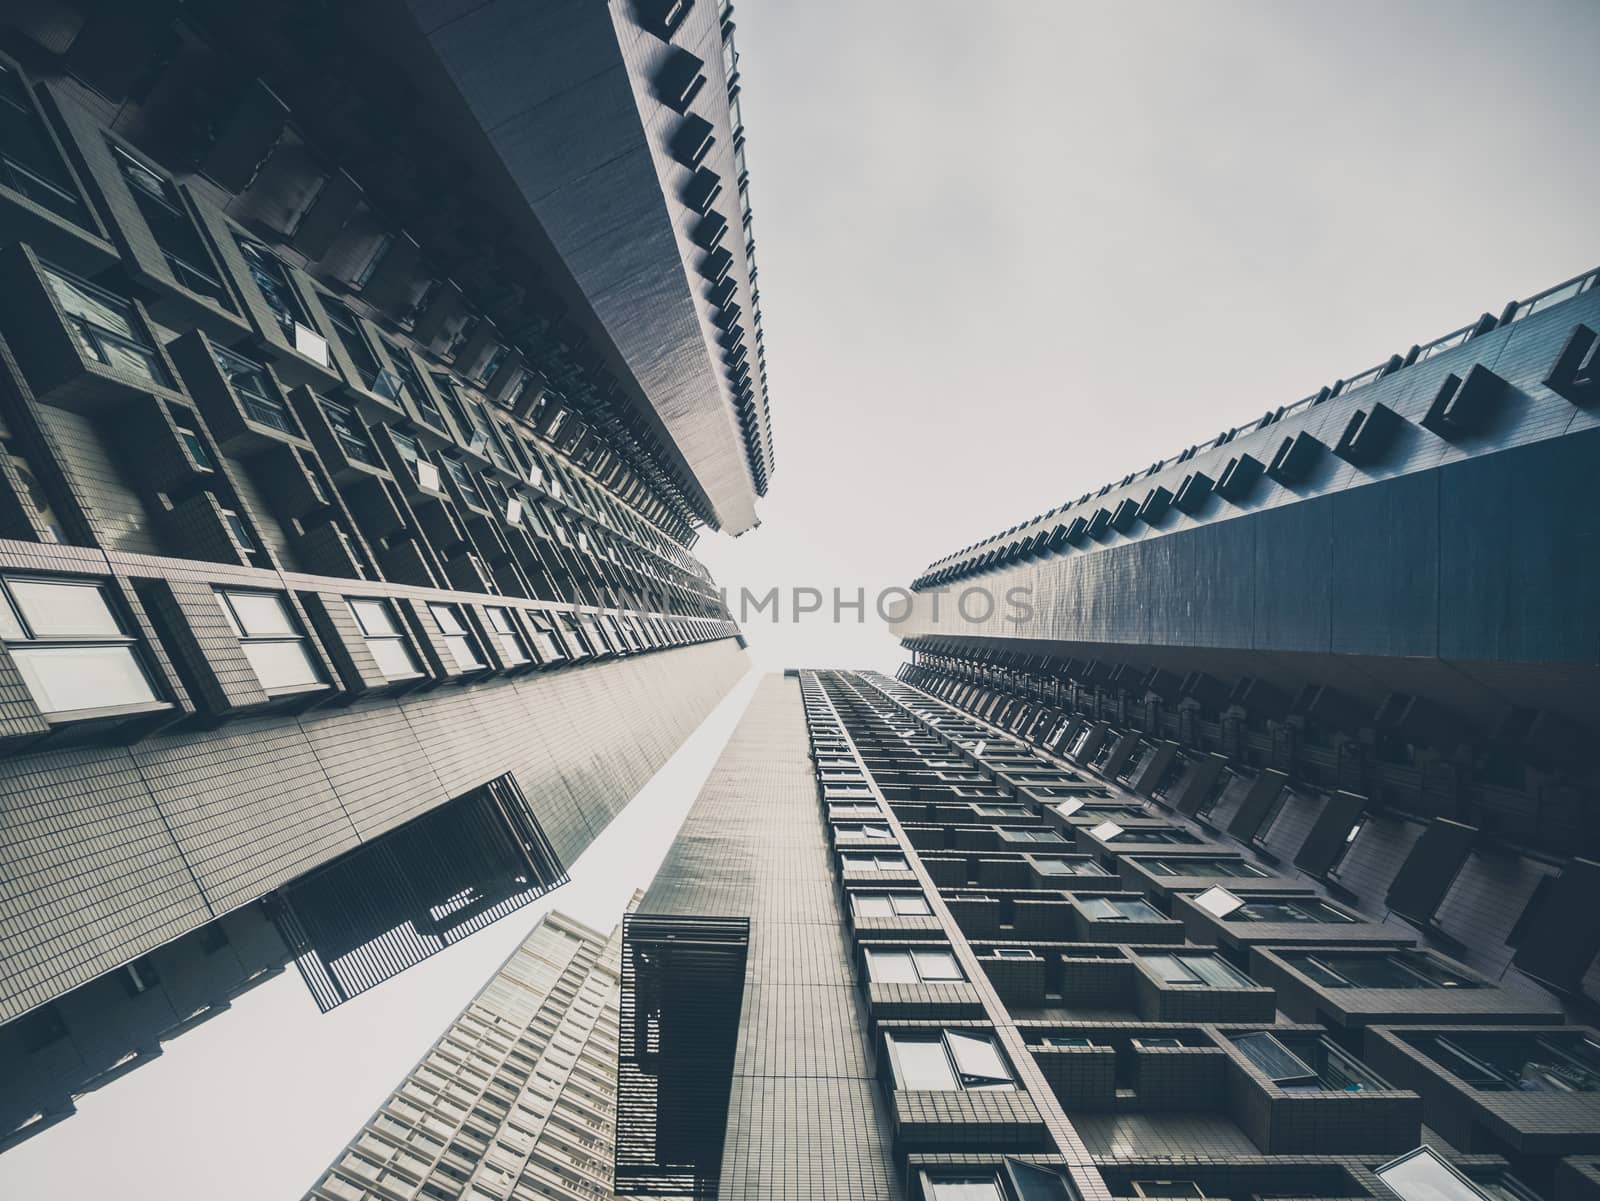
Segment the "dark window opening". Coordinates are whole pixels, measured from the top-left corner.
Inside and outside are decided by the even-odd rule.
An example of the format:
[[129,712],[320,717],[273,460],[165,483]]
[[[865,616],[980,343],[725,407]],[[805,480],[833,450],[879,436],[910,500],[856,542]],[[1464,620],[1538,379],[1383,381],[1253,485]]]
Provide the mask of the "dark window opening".
[[26,84],[18,73],[7,64],[0,63],[0,183],[45,209],[82,227],[86,226],[86,211],[69,175],[32,101]]
[[114,144],[110,149],[120,171],[176,282],[191,292],[208,297],[231,312],[233,306],[193,223],[173,185],[166,179]]

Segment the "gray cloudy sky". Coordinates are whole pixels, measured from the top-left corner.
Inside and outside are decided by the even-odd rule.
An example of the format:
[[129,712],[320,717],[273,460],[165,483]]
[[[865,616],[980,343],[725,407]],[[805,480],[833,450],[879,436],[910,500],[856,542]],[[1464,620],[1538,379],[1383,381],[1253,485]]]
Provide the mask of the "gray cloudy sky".
[[[1378,362],[1600,262],[1594,120],[1600,89],[1591,54],[1600,41],[1600,4],[1338,0],[1114,2],[922,0],[738,0],[736,14],[778,465],[759,531],[703,550],[724,585],[871,588],[904,583],[933,559]],[[877,622],[833,628],[815,617],[800,625],[747,627],[762,664],[900,662]]]
[[[778,462],[761,529],[737,541],[708,536],[700,553],[728,587],[874,590],[907,581],[933,558],[991,533],[1600,262],[1593,212],[1600,176],[1594,149],[1600,4],[1267,1],[1068,4],[1065,0],[737,0],[737,20]],[[0,1196],[55,1201],[112,1195],[124,1201],[284,1201],[302,1190],[538,916],[522,913],[324,1018],[291,975],[245,997],[234,1012],[172,1043],[164,1057],[85,1101],[80,1115],[0,1159]],[[750,679],[580,861],[559,906],[605,928],[654,867],[749,694]],[[819,619],[747,626],[757,665],[895,666],[900,657],[868,606],[868,621]]]

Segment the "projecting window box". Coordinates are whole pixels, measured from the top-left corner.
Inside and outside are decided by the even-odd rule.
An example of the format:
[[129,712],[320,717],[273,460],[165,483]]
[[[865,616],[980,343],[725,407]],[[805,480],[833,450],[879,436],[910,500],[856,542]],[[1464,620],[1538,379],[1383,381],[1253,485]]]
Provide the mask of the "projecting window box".
[[271,592],[228,590],[216,593],[222,612],[263,688],[272,696],[290,695],[319,690],[328,685],[308,647],[305,637],[283,596]]
[[40,712],[51,724],[119,717],[162,710],[169,707],[157,694],[136,643],[99,582],[87,580],[10,576],[0,579],[0,639]]
[[[427,607],[439,629],[457,673],[461,675],[474,675],[490,669],[482,652],[477,635],[469,625],[467,616],[462,606],[445,603],[429,603]],[[444,664],[448,671],[452,663],[448,662]]]
[[349,598],[348,604],[366,643],[367,648],[384,678],[390,683],[418,679],[423,675],[415,655],[387,600],[373,598]]

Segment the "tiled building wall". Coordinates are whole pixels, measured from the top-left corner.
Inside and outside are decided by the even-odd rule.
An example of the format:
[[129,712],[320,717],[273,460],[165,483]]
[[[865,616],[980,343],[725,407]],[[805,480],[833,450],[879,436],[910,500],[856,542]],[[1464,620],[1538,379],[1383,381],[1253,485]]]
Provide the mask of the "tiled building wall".
[[64,469],[99,522],[107,548],[128,553],[156,555],[167,553],[114,453],[94,423],[85,416],[54,407],[43,407],[38,411],[63,454]]
[[798,680],[770,675],[763,680],[640,907],[640,912],[749,917],[750,947],[718,1195],[727,1201],[802,1200],[823,1196],[887,1199],[901,1196],[889,1156],[887,1123],[868,1050],[866,1012],[847,947],[825,821],[820,813]]
[[747,660],[734,640],[721,640],[564,671],[380,700],[346,709],[244,720],[214,731],[157,735],[126,748],[93,748],[19,757],[0,762],[0,919],[9,947],[0,1015],[11,1018],[269,890],[352,846],[506,771],[513,772],[562,860],[570,864],[744,672]]

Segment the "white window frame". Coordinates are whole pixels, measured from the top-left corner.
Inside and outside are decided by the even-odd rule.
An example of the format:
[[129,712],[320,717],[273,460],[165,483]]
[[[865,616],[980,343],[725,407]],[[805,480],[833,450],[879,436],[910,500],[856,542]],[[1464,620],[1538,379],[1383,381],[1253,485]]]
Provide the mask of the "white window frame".
[[[299,692],[322,688],[327,684],[321,667],[310,651],[307,639],[285,594],[269,590],[249,589],[217,589],[215,593],[222,613],[263,688],[270,694]],[[280,684],[269,684],[262,674],[262,667],[251,653],[251,647],[292,645],[298,649],[312,679]],[[234,599],[246,597],[268,600],[275,604],[287,629],[283,631],[251,633],[251,624],[239,611]]]
[[[518,667],[531,664],[534,659],[525,644],[511,609],[506,606],[485,606],[485,612],[491,634],[500,651],[500,656],[507,666]],[[504,628],[499,624],[504,621]]]
[[[391,600],[383,597],[345,597],[353,619],[370,651],[375,643],[398,645],[413,670],[408,672],[392,674],[384,667],[382,656],[374,652],[374,658],[385,679],[391,683],[420,678],[424,675],[421,663]],[[362,617],[361,606],[372,606],[374,611],[381,610],[385,617],[388,628],[372,632]]]
[[431,602],[426,603],[428,611],[458,669],[465,674],[486,670],[489,666],[478,643],[478,639],[467,619],[463,605],[452,602]]
[[[898,1092],[904,1087],[901,1082],[905,1079],[898,1048],[903,1043],[938,1043],[943,1051],[955,1086],[951,1090],[909,1090],[914,1091],[1015,1091],[1018,1087],[1015,1070],[1001,1049],[997,1038],[992,1031],[982,1030],[941,1029],[915,1032],[889,1032],[885,1035],[894,1086]],[[1003,1079],[998,1076],[963,1071],[960,1053],[961,1044],[951,1044],[951,1036],[986,1042],[1008,1075]],[[971,1077],[974,1082],[970,1083],[962,1077]]]
[[[156,684],[140,650],[139,640],[127,632],[126,624],[104,581],[76,577],[7,575],[0,578],[0,639],[6,646],[34,703],[44,715],[57,720],[81,719],[118,711],[160,707],[165,703],[156,690]],[[54,652],[91,651],[110,648],[122,650],[144,684],[145,696],[105,705],[55,707],[49,696],[48,680],[27,665],[34,660],[45,662]],[[28,607],[18,600],[14,589],[19,585],[92,590],[112,628],[59,633],[41,632],[35,620],[28,615]]]
[[[897,872],[909,870],[909,863],[903,853],[879,854],[867,851],[848,851],[841,854],[841,865],[844,871],[856,873]],[[869,865],[861,861],[865,860],[873,861]]]
[[[949,945],[935,943],[924,946],[866,947],[863,951],[869,981],[876,983],[938,984],[967,982],[967,977]],[[904,958],[913,980],[891,981],[880,979],[874,965],[881,960],[886,963],[891,956]],[[925,962],[935,956],[947,957],[955,975],[924,974]]]
[[[853,892],[852,897],[852,911],[858,918],[895,917],[923,917],[932,915],[931,905],[920,892],[891,892],[883,893]],[[864,914],[859,907],[859,902],[863,900],[881,900],[887,901],[890,912],[886,914]],[[898,904],[901,899],[915,899],[922,907],[920,911],[912,910],[902,911]]]

